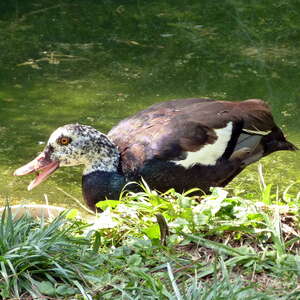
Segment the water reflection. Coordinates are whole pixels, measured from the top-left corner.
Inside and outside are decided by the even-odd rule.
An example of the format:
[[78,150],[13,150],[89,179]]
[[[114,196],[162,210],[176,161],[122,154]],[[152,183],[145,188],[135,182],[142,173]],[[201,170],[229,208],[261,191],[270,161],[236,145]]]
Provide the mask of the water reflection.
[[[63,124],[75,122],[92,125],[105,133],[121,119],[153,103],[174,98],[191,97],[207,97],[230,100],[253,98],[263,98],[270,103],[277,121],[295,144],[300,145],[299,122],[300,105],[299,73],[299,10],[291,3],[282,1],[280,10],[277,3],[270,2],[246,4],[241,0],[214,3],[210,1],[189,1],[188,6],[178,0],[170,2],[141,1],[125,4],[121,1],[97,3],[92,1],[87,5],[81,2],[35,1],[7,1],[1,3],[0,24],[0,63],[1,67],[0,84],[0,201],[23,202],[42,201],[46,192],[52,204],[70,203],[69,199],[56,190],[57,185],[80,199],[81,168],[61,169],[36,190],[29,193],[26,189],[29,178],[12,178],[13,170],[33,158],[43,147],[42,143],[54,129]],[[266,181],[271,182],[282,191],[291,183],[300,180],[299,153],[279,153],[263,160]],[[244,194],[258,192],[256,165],[240,175],[229,187]]]

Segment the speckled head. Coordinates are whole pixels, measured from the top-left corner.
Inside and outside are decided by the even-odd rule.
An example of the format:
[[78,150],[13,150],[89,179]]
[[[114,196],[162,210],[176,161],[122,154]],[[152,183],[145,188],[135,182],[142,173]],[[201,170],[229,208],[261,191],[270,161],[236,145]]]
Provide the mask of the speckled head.
[[93,171],[93,168],[109,171],[113,171],[117,168],[118,160],[118,155],[117,150],[113,143],[109,140],[107,136],[90,126],[77,124],[69,124],[58,128],[51,135],[48,141],[46,148],[48,148],[51,153],[50,159],[60,161],[60,166],[73,166],[83,164],[85,166],[84,174]]
[[88,174],[98,170],[116,173],[119,161],[119,154],[117,148],[108,138],[105,134],[103,134],[91,126],[76,124],[69,124],[58,128],[51,135],[43,152],[35,159],[26,165],[16,170],[15,175],[20,176],[39,171],[42,171],[33,182],[29,185],[29,189],[33,188],[50,176],[59,166],[67,166],[84,165],[84,175]]

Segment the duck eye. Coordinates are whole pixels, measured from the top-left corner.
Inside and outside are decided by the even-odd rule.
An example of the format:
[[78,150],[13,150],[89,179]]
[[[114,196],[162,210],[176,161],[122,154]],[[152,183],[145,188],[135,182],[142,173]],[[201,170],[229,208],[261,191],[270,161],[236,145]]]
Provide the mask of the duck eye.
[[71,142],[71,138],[67,137],[63,137],[65,136],[61,137],[57,140],[58,144],[63,145],[67,145]]

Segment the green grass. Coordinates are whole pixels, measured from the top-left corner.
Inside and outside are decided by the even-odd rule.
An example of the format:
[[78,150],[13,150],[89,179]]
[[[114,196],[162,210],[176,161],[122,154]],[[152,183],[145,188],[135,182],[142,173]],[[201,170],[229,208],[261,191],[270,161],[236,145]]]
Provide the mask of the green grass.
[[98,260],[94,253],[89,249],[89,240],[84,237],[78,235],[80,228],[77,224],[68,222],[63,215],[49,223],[45,223],[44,220],[37,221],[28,216],[24,216],[18,220],[13,219],[11,211],[8,207],[1,218],[0,231],[0,294],[4,299],[9,298],[22,298],[31,297],[40,299],[43,295],[50,296],[65,296],[80,293],[85,296],[91,287],[91,281],[86,275],[95,269],[95,262]]
[[105,212],[96,216],[89,224],[70,213],[59,217],[50,222],[34,220],[27,216],[15,221],[8,208],[0,223],[0,288],[2,298],[42,297],[92,299],[283,299],[300,299],[300,290],[297,284],[300,274],[298,196],[288,194],[288,188],[283,195],[273,195],[267,186],[262,186],[261,199],[247,199],[229,196],[225,190],[216,188],[210,196],[201,198],[189,196],[190,191],[182,195],[171,190],[163,194],[150,190],[144,182],[140,193],[124,192],[119,201],[107,200],[98,204]]

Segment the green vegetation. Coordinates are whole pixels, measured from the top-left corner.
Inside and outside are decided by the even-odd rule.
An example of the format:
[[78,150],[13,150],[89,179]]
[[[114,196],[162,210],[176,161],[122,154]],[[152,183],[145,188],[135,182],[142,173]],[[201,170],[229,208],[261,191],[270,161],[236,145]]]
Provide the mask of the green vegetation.
[[0,291],[1,299],[12,298],[18,298],[25,299],[30,296],[35,299],[40,299],[44,294],[50,296],[65,296],[74,294],[80,292],[85,295],[84,289],[87,285],[88,278],[87,275],[96,269],[90,262],[96,263],[95,254],[88,250],[89,242],[86,238],[78,236],[80,228],[77,224],[67,223],[63,216],[58,217],[47,225],[43,220],[37,221],[28,216],[24,216],[17,220],[13,219],[10,209],[8,207],[1,218],[0,231]]
[[172,190],[162,194],[149,190],[145,182],[141,193],[124,192],[120,201],[108,200],[98,204],[105,211],[87,222],[77,218],[74,210],[49,222],[34,220],[27,216],[14,221],[8,208],[0,223],[0,271],[2,276],[0,280],[1,294],[3,298],[41,297],[60,298],[74,297],[88,299],[240,299],[299,299],[300,291],[297,284],[300,274],[299,237],[299,195],[291,195],[287,189],[282,196],[271,194],[269,186],[262,189],[261,199],[245,199],[238,197],[229,197],[226,190],[214,188],[212,195],[200,198],[188,196],[190,192],[179,194]]

